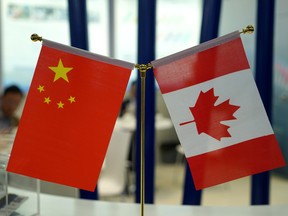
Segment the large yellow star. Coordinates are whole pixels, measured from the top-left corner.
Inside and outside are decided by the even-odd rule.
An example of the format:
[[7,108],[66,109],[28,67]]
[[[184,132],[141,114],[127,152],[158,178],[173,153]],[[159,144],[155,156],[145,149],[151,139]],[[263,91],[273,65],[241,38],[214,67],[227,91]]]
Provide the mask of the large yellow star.
[[59,59],[58,66],[56,67],[49,67],[49,69],[51,69],[55,74],[54,80],[53,80],[54,82],[60,78],[64,79],[67,82],[69,82],[67,75],[67,73],[71,71],[74,68],[72,67],[64,67],[61,59]]

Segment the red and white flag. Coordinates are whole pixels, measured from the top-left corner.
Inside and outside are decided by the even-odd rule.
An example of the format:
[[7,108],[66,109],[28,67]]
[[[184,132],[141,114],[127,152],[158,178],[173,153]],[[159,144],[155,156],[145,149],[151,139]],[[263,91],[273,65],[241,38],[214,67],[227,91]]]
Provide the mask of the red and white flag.
[[184,151],[193,177],[196,189],[201,189],[246,176],[277,168],[285,165],[284,159],[265,111],[246,57],[239,32],[235,32],[207,42],[200,45],[152,62],[154,73]]

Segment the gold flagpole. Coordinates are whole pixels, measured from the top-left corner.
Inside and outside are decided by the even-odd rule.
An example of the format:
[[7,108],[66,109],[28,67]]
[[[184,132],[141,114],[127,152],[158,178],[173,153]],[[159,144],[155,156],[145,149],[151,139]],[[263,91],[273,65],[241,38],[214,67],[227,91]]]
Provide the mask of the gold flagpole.
[[149,62],[148,64],[136,64],[135,67],[136,68],[140,71],[141,83],[141,108],[140,113],[141,111],[140,126],[140,198],[141,216],[144,216],[144,212],[145,192],[144,194],[145,184],[144,180],[145,178],[145,96],[146,76],[146,72],[147,70],[152,68],[152,66]]

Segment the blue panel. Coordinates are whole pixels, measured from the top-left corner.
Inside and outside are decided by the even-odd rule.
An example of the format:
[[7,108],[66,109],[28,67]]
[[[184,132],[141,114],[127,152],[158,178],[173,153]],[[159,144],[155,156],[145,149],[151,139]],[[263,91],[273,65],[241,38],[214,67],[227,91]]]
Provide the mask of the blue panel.
[[94,200],[98,200],[98,196],[97,187],[96,190],[93,192],[88,191],[84,190],[80,190],[79,193],[80,198],[83,199]]
[[[269,119],[271,120],[272,92],[272,83],[273,61],[273,45],[274,23],[274,12],[275,4],[274,0],[258,0],[257,21],[256,34],[257,43],[256,58],[256,83]],[[269,172],[263,172],[263,173],[252,176],[252,184],[251,205],[258,205],[269,204],[269,197],[270,177]]]
[[[154,203],[154,193],[155,159],[155,90],[155,83],[152,69],[147,71],[146,78],[146,94],[145,127],[145,203]],[[156,0],[139,0],[138,5],[138,12],[139,16],[138,25],[138,64],[146,64],[154,60],[155,56],[155,36],[156,14]],[[141,102],[140,97],[141,93],[140,82],[140,76],[138,76],[137,101],[137,121],[136,144],[136,202],[140,203],[140,115],[140,106]]]
[[[86,4],[86,0],[68,0],[69,16],[70,35],[71,41],[71,46],[79,48],[86,50],[88,50],[88,38],[87,21]],[[94,192],[84,191],[86,190],[80,190],[80,198],[87,199],[91,199],[93,200],[98,199],[98,194],[96,189]]]
[[[204,0],[203,11],[202,22],[200,39],[200,43],[202,43],[215,38],[218,36],[218,32],[220,16],[221,4],[221,0]],[[201,203],[201,191],[196,191],[192,177],[188,166],[187,165],[186,172],[185,180],[184,184],[183,203],[185,205],[200,205]]]
[[188,164],[186,164],[185,182],[184,188],[183,199],[183,205],[200,205],[201,203],[202,190],[198,191],[195,188],[195,187],[190,170],[188,166]]
[[68,0],[69,16],[70,35],[71,41],[71,46],[72,46],[83,49],[88,50],[88,34],[86,6],[86,0],[80,0],[82,1],[76,0]]
[[221,6],[221,0],[204,0],[203,9],[202,21],[200,37],[200,43],[207,42],[205,41],[211,40],[217,37],[218,37],[219,22],[220,18]]

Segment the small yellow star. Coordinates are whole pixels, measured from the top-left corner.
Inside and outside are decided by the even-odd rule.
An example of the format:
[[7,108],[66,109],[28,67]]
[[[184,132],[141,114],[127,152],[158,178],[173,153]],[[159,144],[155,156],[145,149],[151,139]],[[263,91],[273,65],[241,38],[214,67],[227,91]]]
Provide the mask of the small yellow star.
[[61,101],[57,103],[58,107],[58,108],[62,108],[63,110],[64,106],[64,102],[63,104]]
[[64,67],[61,59],[59,59],[58,66],[56,67],[49,67],[49,69],[51,69],[55,74],[54,80],[53,80],[54,82],[59,79],[61,78],[65,80],[67,82],[69,82],[67,75],[67,73],[71,71],[74,68],[70,67]]
[[44,99],[44,103],[49,104],[51,101],[50,97],[45,97]]
[[40,85],[39,84],[38,88],[37,88],[40,93],[44,91],[44,86]]
[[69,103],[73,103],[74,102],[75,104],[76,100],[75,102],[75,97],[70,96],[68,100],[71,102]]

